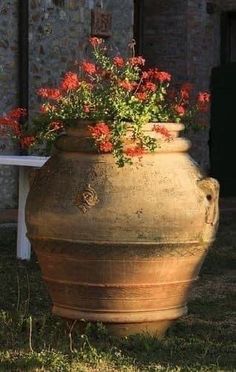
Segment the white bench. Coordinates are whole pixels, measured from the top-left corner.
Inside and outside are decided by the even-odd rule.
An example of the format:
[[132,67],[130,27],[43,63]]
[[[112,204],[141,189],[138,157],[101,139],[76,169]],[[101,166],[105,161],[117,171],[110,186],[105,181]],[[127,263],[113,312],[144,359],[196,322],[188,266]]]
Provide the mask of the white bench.
[[0,165],[6,165],[19,166],[19,192],[18,213],[17,236],[17,258],[29,260],[31,253],[31,248],[30,243],[26,236],[25,213],[25,206],[26,200],[29,190],[29,179],[27,169],[30,167],[36,168],[40,168],[48,159],[48,157],[30,156],[18,156],[2,155],[0,158]]

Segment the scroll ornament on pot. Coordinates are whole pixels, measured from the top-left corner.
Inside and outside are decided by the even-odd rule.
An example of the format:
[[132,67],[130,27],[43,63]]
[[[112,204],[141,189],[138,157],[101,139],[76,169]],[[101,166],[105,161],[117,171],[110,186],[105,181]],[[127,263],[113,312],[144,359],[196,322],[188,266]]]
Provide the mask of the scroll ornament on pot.
[[75,201],[75,205],[84,213],[85,213],[91,208],[96,205],[99,201],[96,191],[92,188],[90,184],[88,184],[84,190],[83,192],[78,194]]

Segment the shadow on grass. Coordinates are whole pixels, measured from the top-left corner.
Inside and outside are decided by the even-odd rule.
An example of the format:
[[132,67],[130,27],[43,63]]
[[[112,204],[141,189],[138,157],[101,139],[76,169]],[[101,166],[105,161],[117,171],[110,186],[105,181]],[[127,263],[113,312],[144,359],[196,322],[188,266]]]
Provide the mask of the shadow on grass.
[[235,345],[234,341],[235,327],[233,316],[235,309],[235,279],[233,275],[233,265],[235,258],[236,235],[235,216],[229,215],[222,220],[216,243],[209,253],[201,272],[201,280],[195,285],[189,304],[189,314],[177,322],[168,332],[165,338],[161,341],[145,335],[138,335],[118,340],[107,336],[105,328],[101,325],[88,325],[85,334],[81,335],[75,323],[73,329],[64,321],[50,314],[51,303],[41,278],[41,274],[35,257],[29,262],[18,262],[15,257],[15,231],[5,232],[0,236],[1,246],[0,281],[0,371],[118,371],[231,371],[235,370]]

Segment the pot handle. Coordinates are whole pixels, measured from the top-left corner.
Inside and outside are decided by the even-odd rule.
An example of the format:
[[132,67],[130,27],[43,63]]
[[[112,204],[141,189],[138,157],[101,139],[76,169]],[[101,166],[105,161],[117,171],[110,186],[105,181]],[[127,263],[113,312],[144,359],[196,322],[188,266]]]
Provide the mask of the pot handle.
[[206,211],[205,221],[207,224],[214,225],[217,223],[218,219],[218,212],[219,192],[219,184],[217,180],[213,178],[209,177],[205,178],[204,178],[197,181],[198,186],[204,191],[207,202],[208,203]]

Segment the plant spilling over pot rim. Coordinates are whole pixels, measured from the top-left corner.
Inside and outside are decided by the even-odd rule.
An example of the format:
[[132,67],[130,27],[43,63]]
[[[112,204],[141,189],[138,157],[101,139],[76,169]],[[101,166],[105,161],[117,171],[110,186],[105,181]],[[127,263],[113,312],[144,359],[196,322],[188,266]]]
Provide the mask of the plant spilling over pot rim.
[[[0,124],[11,126],[13,134],[20,140],[20,144],[23,149],[27,148],[34,149],[43,144],[47,152],[58,135],[68,128],[77,125],[78,120],[87,120],[95,124],[89,126],[90,134],[98,151],[102,153],[113,153],[118,165],[122,166],[126,163],[132,163],[131,158],[135,156],[141,156],[146,153],[154,151],[160,144],[158,139],[146,134],[143,128],[147,122],[168,123],[184,123],[186,128],[196,128],[196,113],[201,112],[207,112],[210,98],[208,92],[200,92],[193,98],[193,84],[185,83],[177,90],[171,86],[171,75],[156,68],[144,70],[145,61],[143,57],[134,55],[126,59],[119,55],[110,56],[108,48],[103,39],[92,37],[90,41],[95,62],[85,60],[75,63],[75,71],[66,72],[58,87],[52,88],[46,87],[38,89],[37,94],[46,101],[41,105],[39,117],[34,118],[31,128],[21,127],[18,123],[21,115],[25,115],[25,111],[21,109],[14,110],[0,120]],[[154,125],[152,129],[162,135],[166,140],[170,140],[170,134],[167,129],[160,125]],[[131,147],[123,146],[128,129],[131,139]]]

